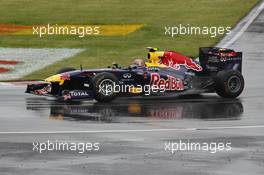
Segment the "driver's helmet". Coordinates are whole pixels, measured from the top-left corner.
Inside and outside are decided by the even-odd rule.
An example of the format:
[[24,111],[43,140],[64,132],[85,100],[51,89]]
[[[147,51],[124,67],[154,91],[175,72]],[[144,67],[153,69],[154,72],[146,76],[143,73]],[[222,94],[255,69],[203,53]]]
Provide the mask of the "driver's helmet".
[[156,51],[159,49],[155,48],[149,47],[147,49],[149,50],[147,58],[147,63],[154,64],[160,64],[162,57],[163,59],[164,51]]
[[144,60],[139,58],[135,59],[134,59],[132,63],[134,65],[136,65],[140,67],[144,67],[145,63],[144,65]]

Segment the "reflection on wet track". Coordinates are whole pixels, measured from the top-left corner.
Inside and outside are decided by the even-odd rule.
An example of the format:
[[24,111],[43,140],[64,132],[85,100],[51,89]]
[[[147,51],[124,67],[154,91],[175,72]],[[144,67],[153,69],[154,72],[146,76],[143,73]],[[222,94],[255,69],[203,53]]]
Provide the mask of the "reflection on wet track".
[[190,99],[162,99],[158,100],[142,99],[118,99],[111,103],[78,102],[66,103],[57,102],[52,100],[48,100],[44,98],[27,98],[26,101],[27,110],[31,110],[39,112],[48,110],[50,112],[47,112],[49,119],[59,120],[103,122],[120,123],[125,122],[129,123],[138,122],[144,122],[144,120],[165,120],[188,119],[215,120],[235,120],[240,119],[240,116],[243,112],[243,106],[239,99],[224,99],[210,96],[208,97],[193,97]]

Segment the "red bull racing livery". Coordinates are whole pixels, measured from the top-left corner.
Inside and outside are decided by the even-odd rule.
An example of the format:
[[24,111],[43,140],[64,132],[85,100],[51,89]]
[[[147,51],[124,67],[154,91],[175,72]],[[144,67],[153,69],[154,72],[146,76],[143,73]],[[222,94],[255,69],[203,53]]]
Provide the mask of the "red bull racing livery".
[[150,96],[174,96],[217,92],[219,96],[226,98],[236,98],[242,93],[244,86],[244,80],[242,74],[242,53],[229,49],[212,47],[200,48],[199,53],[199,59],[195,60],[174,51],[159,51],[155,48],[148,47],[149,50],[146,63],[140,64],[134,64],[140,62],[139,59],[127,68],[122,68],[115,64],[111,67],[100,69],[77,70],[70,68],[66,68],[57,72],[59,73],[50,77],[43,81],[27,85],[26,92],[37,95],[52,96],[62,100],[67,100],[94,99],[101,102],[109,102],[119,96],[141,96],[145,97]]
[[198,72],[202,71],[202,67],[199,64],[192,60],[192,59],[180,54],[180,53],[172,51],[165,51],[162,60],[161,58],[160,64],[164,64],[164,65],[168,66],[177,70],[179,70],[181,66],[185,66],[185,68],[193,70]]
[[156,85],[160,90],[163,86],[165,90],[170,90],[174,91],[175,90],[179,91],[184,90],[183,80],[182,82],[182,80],[172,76],[168,75],[166,79],[160,77],[160,74],[156,73],[152,73],[151,76],[150,85]]

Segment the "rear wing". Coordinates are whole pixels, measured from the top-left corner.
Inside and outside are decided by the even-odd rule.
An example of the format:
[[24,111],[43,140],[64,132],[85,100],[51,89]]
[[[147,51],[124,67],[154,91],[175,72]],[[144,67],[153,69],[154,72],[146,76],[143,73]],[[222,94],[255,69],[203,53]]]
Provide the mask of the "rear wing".
[[222,70],[236,70],[240,72],[242,72],[242,52],[235,52],[234,50],[230,49],[221,48],[215,47],[201,47],[199,50],[199,61],[201,64],[201,65],[205,71],[214,72],[218,72]]

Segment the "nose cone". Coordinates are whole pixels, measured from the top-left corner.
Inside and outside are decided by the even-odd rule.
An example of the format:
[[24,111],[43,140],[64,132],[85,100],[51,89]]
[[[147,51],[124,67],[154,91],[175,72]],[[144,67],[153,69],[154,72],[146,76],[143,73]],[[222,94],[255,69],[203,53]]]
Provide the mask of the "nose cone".
[[62,77],[61,74],[57,74],[52,76],[51,76],[45,79],[46,82],[52,82],[50,83],[55,82],[59,82],[60,86],[61,85],[64,83],[64,79],[60,78]]

